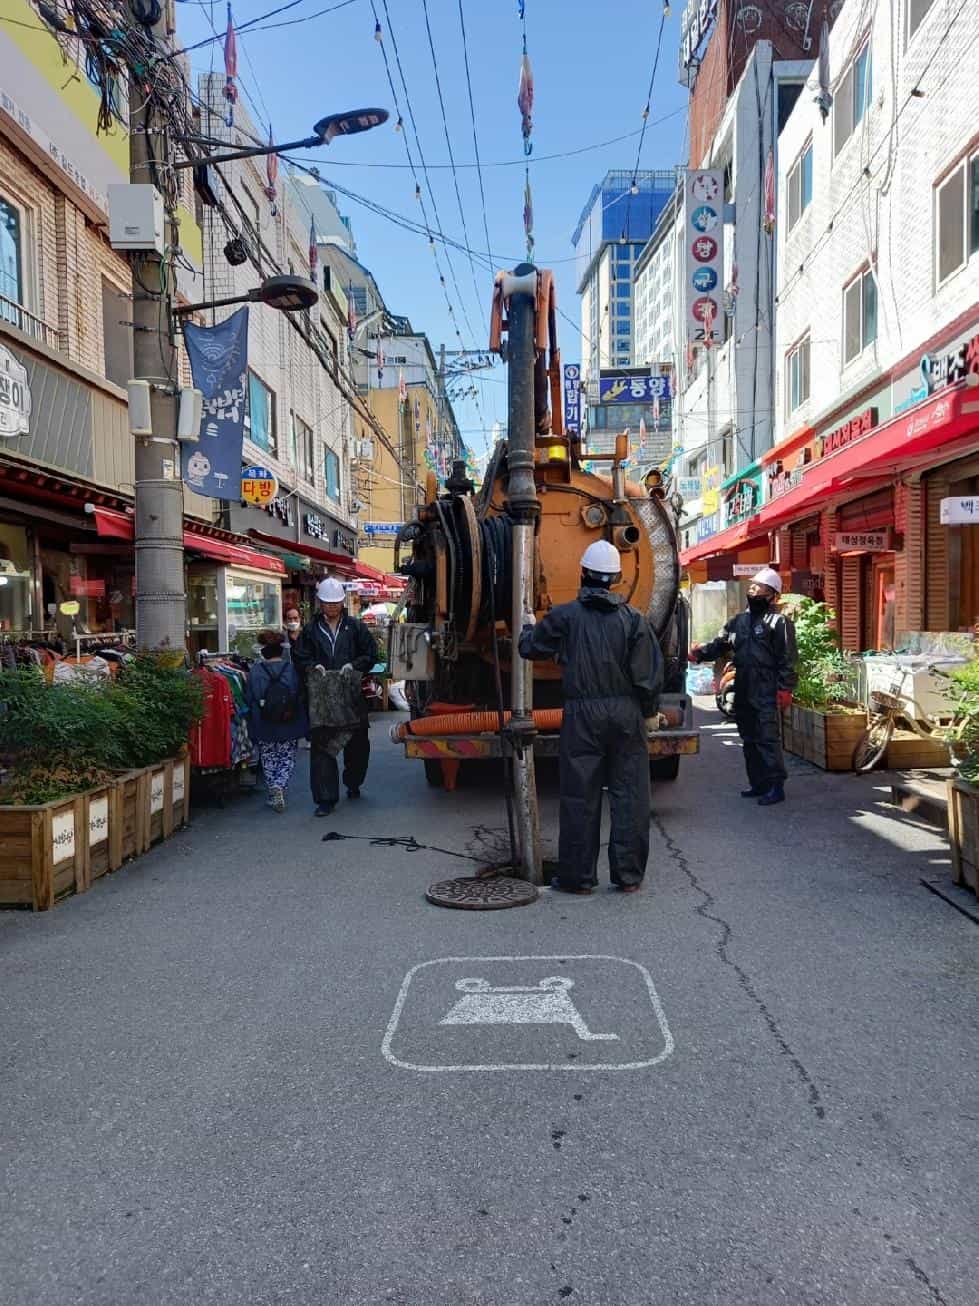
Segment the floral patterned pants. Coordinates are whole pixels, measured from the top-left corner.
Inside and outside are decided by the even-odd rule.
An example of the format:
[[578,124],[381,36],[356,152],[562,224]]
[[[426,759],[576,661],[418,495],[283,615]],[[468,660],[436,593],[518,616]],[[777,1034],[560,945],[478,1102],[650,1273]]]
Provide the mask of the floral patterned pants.
[[260,744],[260,755],[262,770],[266,786],[269,791],[280,788],[286,790],[291,780],[295,767],[299,743],[298,739],[282,742],[268,742]]

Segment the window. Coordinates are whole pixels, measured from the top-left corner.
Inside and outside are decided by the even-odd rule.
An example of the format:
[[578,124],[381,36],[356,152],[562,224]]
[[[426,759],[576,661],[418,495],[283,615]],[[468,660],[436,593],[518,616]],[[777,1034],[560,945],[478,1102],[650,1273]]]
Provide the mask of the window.
[[326,450],[324,462],[325,480],[327,497],[336,503],[340,503],[340,465],[338,456],[333,450]]
[[[24,257],[24,224],[21,211],[0,196],[0,298],[17,305],[23,305],[25,296]],[[0,303],[0,313],[7,321],[14,321],[7,305]]]
[[844,290],[844,365],[848,364],[877,339],[877,297],[876,284],[871,270],[867,269],[857,276]]
[[938,284],[942,283],[966,264],[971,256],[979,250],[979,153],[963,160],[937,188],[936,213],[936,259]]
[[813,155],[811,139],[790,171],[788,178],[788,230],[792,230],[812,200],[812,169]]
[[807,334],[787,356],[787,412],[789,416],[808,400],[810,391],[810,339]]
[[108,380],[124,388],[133,375],[133,334],[130,326],[131,310],[128,296],[103,277],[102,282],[102,311],[105,375]]
[[292,464],[307,482],[311,484],[314,482],[314,436],[312,427],[293,413],[291,417],[292,421],[291,446]]
[[628,302],[618,302],[616,305],[616,316],[620,318],[628,318],[630,315],[630,306]]
[[249,402],[246,428],[253,443],[268,453],[275,455],[278,449],[275,395],[254,372],[249,371],[248,377],[249,387]]
[[906,44],[913,38],[932,5],[933,0],[906,0],[907,10]]
[[838,87],[834,102],[834,155],[839,153],[862,120],[869,105],[872,92],[872,71],[869,45],[865,45],[846,71]]

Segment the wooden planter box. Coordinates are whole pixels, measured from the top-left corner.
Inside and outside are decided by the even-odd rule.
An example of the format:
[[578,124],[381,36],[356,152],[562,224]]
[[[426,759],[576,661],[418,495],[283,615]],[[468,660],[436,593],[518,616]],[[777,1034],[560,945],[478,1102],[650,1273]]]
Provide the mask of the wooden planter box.
[[112,869],[110,830],[112,821],[113,789],[110,785],[40,805],[0,807],[0,906],[30,906],[37,910],[49,910],[58,899],[75,892],[84,892],[94,880]]
[[185,757],[119,775],[110,785],[37,806],[0,807],[0,906],[30,906],[37,910],[48,910],[65,895],[87,891],[93,881],[141,853],[185,823],[189,813],[189,759]]
[[867,724],[866,709],[839,707],[825,713],[793,704],[782,715],[784,749],[828,771],[848,771],[852,769],[853,752]]
[[899,770],[937,768],[944,768],[950,765],[949,746],[940,739],[924,739],[910,730],[896,730],[887,746],[882,766],[888,770]]
[[951,778],[946,781],[948,800],[948,823],[953,879],[956,884],[970,887],[979,899],[979,789],[958,778]]

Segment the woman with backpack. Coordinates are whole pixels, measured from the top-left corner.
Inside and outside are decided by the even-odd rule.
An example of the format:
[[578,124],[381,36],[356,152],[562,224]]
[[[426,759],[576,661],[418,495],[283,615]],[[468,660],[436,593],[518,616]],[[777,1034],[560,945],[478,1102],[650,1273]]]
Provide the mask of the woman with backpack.
[[246,694],[249,706],[249,732],[254,743],[258,744],[262,769],[269,796],[269,804],[278,814],[285,810],[285,796],[294,771],[299,741],[309,733],[309,721],[298,672],[292,662],[284,657],[284,637],[280,632],[264,631],[257,637],[262,658],[250,668]]

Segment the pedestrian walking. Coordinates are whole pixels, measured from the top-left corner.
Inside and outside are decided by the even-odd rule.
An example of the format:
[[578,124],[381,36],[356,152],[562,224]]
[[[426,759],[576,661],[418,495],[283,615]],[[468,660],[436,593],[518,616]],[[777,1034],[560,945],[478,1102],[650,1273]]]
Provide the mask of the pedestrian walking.
[[309,722],[298,671],[284,655],[284,639],[279,631],[262,631],[258,637],[261,658],[250,669],[246,689],[248,708],[248,730],[253,743],[258,745],[262,771],[268,794],[268,804],[278,813],[284,811],[287,791],[294,772],[299,742],[309,731]]
[[536,625],[533,614],[526,614],[519,642],[520,655],[530,660],[554,659],[562,667],[564,704],[560,743],[560,812],[558,889],[573,893],[591,893],[597,884],[603,785],[608,787],[611,827],[609,846],[610,881],[626,893],[638,891],[644,876],[649,848],[650,782],[647,735],[658,726],[663,663],[660,649],[647,619],[610,588],[620,579],[621,562],[618,550],[606,540],[590,544],[581,558],[581,588],[575,601],[554,607]]
[[[311,733],[311,788],[317,816],[327,816],[339,801],[340,775],[336,756],[342,747],[344,764],[342,779],[350,799],[358,799],[368,770],[370,750],[367,704],[359,690],[359,677],[371,670],[378,660],[377,644],[365,623],[346,614],[343,583],[331,578],[320,583],[317,592],[321,612],[304,627],[293,649],[293,662],[305,678],[308,697],[327,701],[327,711],[337,713],[324,724],[317,724],[317,713],[313,710]],[[323,686],[313,684],[313,677],[331,677]],[[348,696],[351,686],[355,691],[352,699]]]
[[729,620],[715,639],[704,645],[692,644],[689,656],[692,662],[711,662],[724,653],[730,654],[735,665],[734,697],[735,719],[742,742],[749,787],[741,792],[743,798],[756,798],[762,807],[784,802],[786,773],[781,742],[779,711],[790,705],[797,680],[795,628],[791,619],[776,609],[783,585],[778,571],[765,566],[753,578],[747,592],[748,608]]
[[291,606],[285,610],[283,617],[285,638],[283,647],[285,656],[290,660],[294,649],[302,630],[302,619],[298,608]]

